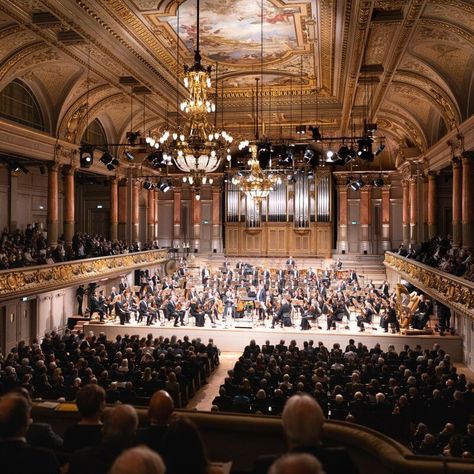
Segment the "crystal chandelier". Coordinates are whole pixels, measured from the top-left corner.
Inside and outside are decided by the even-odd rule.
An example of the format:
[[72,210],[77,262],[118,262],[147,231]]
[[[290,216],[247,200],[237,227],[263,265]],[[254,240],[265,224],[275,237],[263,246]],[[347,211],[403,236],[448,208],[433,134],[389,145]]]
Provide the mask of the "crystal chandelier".
[[250,167],[250,171],[247,175],[235,176],[231,179],[234,185],[239,185],[240,190],[249,198],[258,204],[268,197],[269,193],[273,190],[275,185],[281,183],[281,179],[277,174],[271,173],[265,173],[260,166],[257,156],[257,145],[250,145],[252,156],[248,163]]
[[[208,97],[208,92],[211,86],[211,66],[205,67],[201,64],[201,57],[199,47],[199,0],[197,0],[197,24],[196,47],[194,58],[194,63],[191,67],[184,65],[184,84],[188,92],[188,98],[180,104],[180,108],[188,117],[187,121],[183,127],[178,125],[175,130],[164,130],[158,138],[153,136],[147,137],[147,143],[158,148],[162,149],[164,155],[173,161],[178,169],[190,175],[187,179],[194,187],[205,183],[204,175],[216,171],[224,158],[230,161],[230,145],[233,140],[232,136],[224,130],[218,130],[208,121],[209,114],[215,112],[215,105]],[[178,17],[177,37],[179,41],[179,15]]]

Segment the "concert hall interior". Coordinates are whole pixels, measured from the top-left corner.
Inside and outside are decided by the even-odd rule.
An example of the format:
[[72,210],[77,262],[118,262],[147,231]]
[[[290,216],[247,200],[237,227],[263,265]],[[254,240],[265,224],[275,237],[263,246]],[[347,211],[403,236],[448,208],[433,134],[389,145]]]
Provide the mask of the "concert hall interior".
[[262,473],[397,473],[416,472],[458,474],[474,471],[474,2],[465,0],[0,0],[0,471],[11,473]]

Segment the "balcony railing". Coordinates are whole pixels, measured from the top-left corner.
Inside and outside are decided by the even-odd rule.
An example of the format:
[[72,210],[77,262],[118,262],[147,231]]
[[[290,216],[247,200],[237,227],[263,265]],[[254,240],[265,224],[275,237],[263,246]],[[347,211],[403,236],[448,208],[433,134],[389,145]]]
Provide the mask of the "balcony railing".
[[387,268],[395,271],[403,278],[427,294],[449,306],[454,309],[463,313],[474,319],[474,283],[462,278],[447,273],[391,252],[386,252],[384,263]]
[[112,256],[93,258],[68,262],[30,267],[24,267],[14,270],[8,270],[0,271],[0,300],[10,299],[16,297],[31,295],[62,288],[81,283],[85,283],[104,278],[108,278],[127,273],[135,269],[153,265],[166,264],[170,259],[167,248]]

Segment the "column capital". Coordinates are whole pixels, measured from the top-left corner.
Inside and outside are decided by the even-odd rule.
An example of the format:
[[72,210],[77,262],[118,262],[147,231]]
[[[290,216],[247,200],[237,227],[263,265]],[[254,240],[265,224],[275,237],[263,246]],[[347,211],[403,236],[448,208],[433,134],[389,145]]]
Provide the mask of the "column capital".
[[67,166],[63,166],[63,171],[64,175],[70,176],[72,175],[73,177],[78,168],[76,166],[72,165],[65,165]]
[[49,172],[50,171],[54,171],[58,172],[62,165],[62,164],[57,161],[52,161],[47,164]]
[[474,151],[470,150],[472,151],[467,151],[463,152],[462,157],[462,162],[464,163],[473,162],[474,160]]
[[438,175],[438,172],[436,171],[429,171],[428,170],[427,175],[428,180],[436,180]]
[[462,157],[454,156],[451,161],[451,163],[453,168],[460,168],[462,163],[461,158]]

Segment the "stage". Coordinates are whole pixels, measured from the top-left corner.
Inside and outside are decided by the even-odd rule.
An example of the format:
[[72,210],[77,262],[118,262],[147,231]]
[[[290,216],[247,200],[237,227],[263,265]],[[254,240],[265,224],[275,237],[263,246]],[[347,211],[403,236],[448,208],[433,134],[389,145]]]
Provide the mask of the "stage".
[[462,337],[449,335],[441,336],[436,333],[429,335],[408,335],[385,333],[382,328],[373,329],[369,327],[363,332],[359,332],[353,321],[350,322],[350,329],[346,329],[341,325],[335,330],[318,329],[313,322],[310,330],[303,331],[299,329],[299,324],[294,327],[283,327],[277,326],[272,330],[268,320],[265,326],[255,322],[250,327],[236,327],[246,323],[235,318],[226,328],[220,320],[217,327],[211,327],[207,319],[205,327],[196,327],[191,323],[186,326],[174,327],[172,322],[168,322],[163,326],[156,324],[149,326],[133,322],[129,324],[123,325],[113,322],[100,323],[86,322],[83,327],[85,332],[91,331],[95,334],[105,333],[108,339],[113,339],[118,335],[136,335],[143,337],[150,333],[156,336],[170,337],[174,335],[181,338],[187,335],[192,339],[199,337],[205,344],[210,337],[222,352],[241,352],[251,339],[255,339],[258,344],[262,345],[267,339],[272,344],[276,344],[283,338],[287,343],[294,338],[301,349],[303,342],[312,339],[315,345],[321,341],[326,347],[331,348],[334,343],[340,343],[344,350],[350,338],[371,348],[378,342],[384,351],[391,343],[398,352],[406,345],[413,347],[418,343],[423,349],[432,347],[437,342],[451,357],[453,362],[462,362]]

